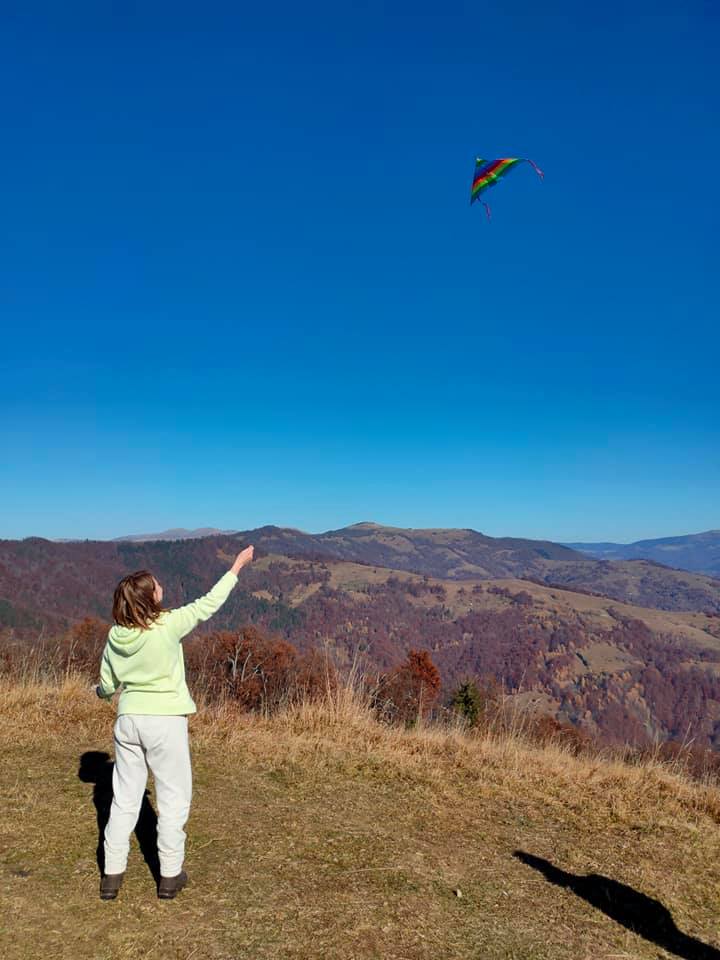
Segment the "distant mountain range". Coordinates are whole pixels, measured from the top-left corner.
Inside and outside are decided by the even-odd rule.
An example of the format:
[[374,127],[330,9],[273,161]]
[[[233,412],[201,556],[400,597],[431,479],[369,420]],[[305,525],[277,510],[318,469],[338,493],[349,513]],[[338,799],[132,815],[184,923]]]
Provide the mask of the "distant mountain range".
[[174,528],[156,533],[148,533],[128,535],[116,538],[112,542],[139,542],[169,540],[171,541],[189,539],[196,539],[216,535],[230,535],[238,532],[234,530],[223,530],[216,528],[207,527],[190,530],[183,528]]
[[608,740],[688,737],[706,745],[720,746],[720,581],[644,561],[605,561],[588,558],[564,546],[529,540],[489,538],[470,530],[408,530],[363,524],[317,536],[271,526],[238,534],[172,540],[59,543],[40,538],[0,542],[0,670],[4,653],[27,644],[54,647],[60,637],[86,616],[109,622],[112,592],[119,578],[131,570],[150,569],[160,578],[169,608],[185,603],[205,593],[248,541],[257,545],[257,560],[245,570],[226,604],[192,642],[203,645],[202,631],[239,630],[249,624],[287,639],[303,651],[328,645],[339,664],[348,664],[358,650],[371,670],[385,671],[401,661],[412,647],[428,650],[441,673],[447,696],[467,676],[496,681],[514,698]]
[[[177,601],[208,586],[219,555],[228,558],[248,543],[256,544],[258,554],[327,562],[352,562],[454,581],[518,578],[604,596],[624,602],[666,610],[720,612],[720,581],[701,574],[668,568],[650,560],[597,560],[561,544],[518,538],[492,538],[471,529],[406,529],[361,522],[339,530],[312,535],[295,529],[267,526],[243,532],[179,539],[55,542],[39,538],[0,541],[0,626],[36,622],[36,615],[75,617],[106,610],[107,599],[118,579],[129,570],[147,566],[185,586]],[[7,605],[22,608],[26,614],[2,612]],[[42,579],[35,575],[42,568]]]
[[[592,543],[560,543],[509,538],[491,538],[472,530],[406,530],[365,521],[337,531],[313,534],[289,528],[267,527],[260,528],[266,541],[272,540],[284,549],[291,542],[305,552],[311,543],[330,550],[333,556],[342,554],[345,559],[362,559],[361,553],[368,554],[368,541],[373,540],[369,562],[379,562],[376,554],[379,549],[394,559],[397,552],[415,555],[418,545],[427,557],[432,544],[435,564],[446,569],[434,569],[433,573],[440,576],[487,575],[487,570],[469,569],[465,563],[466,557],[453,569],[451,565],[443,564],[437,548],[447,546],[450,550],[459,545],[461,555],[469,546],[474,556],[468,565],[475,568],[479,550],[484,550],[486,561],[490,552],[487,548],[492,544],[492,553],[500,546],[514,552],[528,547],[534,551],[543,551],[546,559],[566,559],[571,561],[579,559],[560,551],[560,547],[600,560],[648,560],[669,567],[720,578],[720,529],[696,534],[637,541],[629,544],[608,542]],[[115,538],[112,542],[176,541],[222,535],[237,535],[239,531],[205,527],[196,529],[174,528],[159,532],[134,534]],[[70,539],[57,542],[77,542]],[[448,552],[445,559],[453,559]]]
[[720,577],[720,530],[712,530],[697,534],[638,541],[630,544],[604,543],[570,543],[564,545],[598,559],[609,560],[626,560],[645,559],[660,563],[670,567],[702,573],[715,577]]

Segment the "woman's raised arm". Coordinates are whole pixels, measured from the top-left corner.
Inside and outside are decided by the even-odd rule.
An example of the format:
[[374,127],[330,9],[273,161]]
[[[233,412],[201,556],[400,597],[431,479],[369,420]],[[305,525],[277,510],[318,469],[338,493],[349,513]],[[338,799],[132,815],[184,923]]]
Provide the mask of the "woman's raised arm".
[[167,624],[180,640],[194,629],[199,622],[208,620],[223,604],[237,582],[237,577],[241,569],[253,560],[254,546],[249,546],[238,554],[230,570],[225,574],[221,578],[207,594],[195,601],[182,607],[169,612]]

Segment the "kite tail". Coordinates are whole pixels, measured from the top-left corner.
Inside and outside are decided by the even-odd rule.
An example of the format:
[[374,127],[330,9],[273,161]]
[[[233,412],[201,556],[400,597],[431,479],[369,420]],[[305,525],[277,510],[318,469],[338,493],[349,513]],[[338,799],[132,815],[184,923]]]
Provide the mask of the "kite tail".
[[525,158],[527,162],[531,165],[542,181],[544,178],[544,173],[530,158]]
[[484,208],[485,208],[487,219],[489,222],[491,219],[491,211],[490,207],[488,203],[484,201],[481,201]]

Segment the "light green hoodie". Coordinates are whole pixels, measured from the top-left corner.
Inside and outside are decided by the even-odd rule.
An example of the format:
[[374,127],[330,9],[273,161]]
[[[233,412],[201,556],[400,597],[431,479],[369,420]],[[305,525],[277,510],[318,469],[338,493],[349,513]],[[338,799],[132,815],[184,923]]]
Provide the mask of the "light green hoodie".
[[111,628],[102,657],[98,695],[106,699],[110,699],[122,683],[123,689],[118,704],[117,714],[181,715],[195,713],[196,708],[186,684],[182,640],[199,622],[208,620],[224,603],[239,578],[229,570],[207,594],[194,602],[177,609],[163,612],[148,629],[132,628],[116,625]]

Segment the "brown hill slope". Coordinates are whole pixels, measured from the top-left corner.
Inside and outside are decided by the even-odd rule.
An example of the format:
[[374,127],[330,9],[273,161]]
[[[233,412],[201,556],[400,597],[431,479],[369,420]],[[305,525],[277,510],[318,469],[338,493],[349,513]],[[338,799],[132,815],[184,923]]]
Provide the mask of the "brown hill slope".
[[[511,696],[535,701],[537,708],[606,740],[682,739],[694,736],[701,745],[715,745],[720,739],[720,619],[703,614],[642,608],[599,597],[515,579],[445,581],[363,564],[265,556],[243,572],[241,583],[207,629],[236,631],[249,623],[283,636],[303,651],[327,644],[339,665],[348,664],[360,650],[374,669],[387,672],[415,648],[428,650],[441,672],[445,698],[467,677],[500,683]],[[121,552],[108,558],[104,544],[54,545],[39,541],[40,561],[27,541],[22,546],[41,572],[40,587],[50,602],[56,596],[61,610],[45,622],[42,609],[32,614],[44,623],[47,636],[57,636],[59,615],[69,624],[90,613],[108,619],[109,598],[124,563],[153,568],[165,586],[168,606],[179,604],[206,591],[229,561],[238,543],[231,538],[212,538],[187,544],[110,545]],[[36,628],[7,629],[6,645],[13,634],[36,641]],[[58,551],[71,553],[68,563],[51,565],[47,556]],[[29,590],[30,576],[14,580],[18,589]],[[28,604],[38,599],[31,593],[21,597]],[[92,587],[94,604],[87,602]]]
[[[272,557],[261,559],[250,572],[245,585],[275,613],[283,603],[295,613],[281,629],[285,636],[303,649],[321,643],[330,645],[338,662],[347,664],[360,649],[378,669],[390,669],[412,648],[428,649],[442,674],[446,694],[469,676],[496,680],[512,695],[536,700],[538,708],[595,736],[612,741],[695,737],[699,744],[715,745],[720,738],[720,619],[703,614],[654,610],[519,580],[447,582],[350,563],[326,564]],[[243,601],[233,596],[216,626],[229,625],[237,614],[232,605]]]
[[720,581],[700,574],[665,567],[652,561],[596,561],[556,543],[512,538],[493,538],[469,529],[401,529],[370,523],[361,523],[340,530],[314,535],[286,529],[267,527],[237,535],[258,544],[268,552],[289,555],[314,555],[377,565],[447,579],[467,579],[508,577],[531,578],[576,589],[590,590],[627,602],[673,610],[708,610],[720,612]]
[[617,600],[671,610],[720,611],[720,581],[642,561],[609,562],[592,560],[558,545],[536,541],[490,538],[469,530],[400,530],[369,524],[315,536],[288,529],[266,527],[240,534],[178,541],[56,543],[38,538],[16,541],[0,541],[0,625],[36,627],[38,612],[58,623],[81,612],[102,615],[115,582],[128,570],[149,567],[165,578],[173,591],[171,603],[182,602],[210,585],[208,573],[219,549],[228,555],[250,541],[256,544],[258,552],[330,560],[347,560],[448,579],[518,577],[603,593]]
[[313,535],[285,528],[267,527],[239,534],[256,542],[269,552],[290,555],[312,553],[330,558],[356,561],[445,578],[464,578],[543,574],[547,561],[584,562],[587,558],[568,548],[548,541],[537,541],[515,538],[491,538],[471,529],[408,529],[389,527],[373,523],[360,523],[339,530]]

